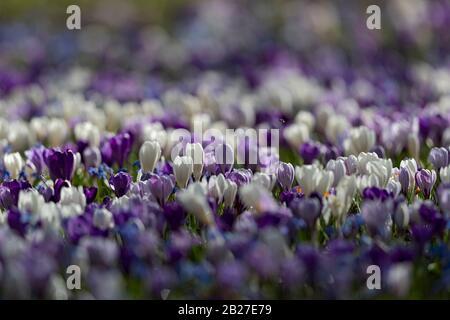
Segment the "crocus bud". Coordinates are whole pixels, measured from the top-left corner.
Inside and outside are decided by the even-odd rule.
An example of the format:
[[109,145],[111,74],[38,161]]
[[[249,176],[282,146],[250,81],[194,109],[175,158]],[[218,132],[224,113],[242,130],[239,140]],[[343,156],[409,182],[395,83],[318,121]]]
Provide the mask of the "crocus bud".
[[431,194],[431,191],[436,181],[436,173],[434,170],[422,169],[416,173],[415,178],[417,186],[421,189],[423,193],[425,197],[425,198],[429,198]]
[[405,228],[408,226],[410,218],[409,215],[409,209],[406,202],[401,202],[397,207],[393,215],[393,220],[396,225],[400,228]]
[[282,189],[286,191],[290,189],[292,185],[294,178],[294,168],[292,164],[290,163],[280,162],[279,166],[277,170],[277,179]]
[[12,179],[17,179],[25,163],[20,154],[20,153],[16,152],[15,153],[5,154],[3,159],[6,170],[8,171]]
[[333,172],[334,177],[333,186],[336,187],[342,177],[345,176],[346,172],[346,168],[344,160],[340,159],[336,159],[338,160],[329,160],[326,166],[326,170]]
[[223,194],[223,199],[225,207],[229,207],[233,206],[235,199],[237,191],[237,185],[236,183],[232,181],[227,179],[226,181],[226,185]]
[[195,180],[197,181],[201,179],[203,168],[203,161],[204,153],[202,145],[199,143],[188,143],[186,146],[186,155],[191,157],[193,160],[193,175]]
[[409,178],[411,177],[408,171],[405,167],[402,167],[401,169],[400,167],[399,180],[401,187],[401,191],[405,194],[407,194],[410,189],[411,189],[410,186],[411,179]]
[[444,183],[450,183],[450,166],[446,166],[446,167],[441,168],[439,172],[441,181]]
[[186,187],[190,177],[192,175],[193,171],[193,159],[189,156],[177,156],[174,161],[173,164],[173,169],[177,184],[180,188],[184,188]]
[[244,204],[247,208],[251,208],[257,213],[263,213],[261,212],[276,210],[277,206],[270,192],[262,186],[258,184],[254,183],[250,183],[245,185],[240,188],[239,192],[240,198]]
[[101,155],[100,150],[96,147],[87,147],[83,152],[83,157],[84,163],[86,168],[97,167],[100,165],[101,161]]
[[139,160],[141,164],[142,170],[142,171],[146,173],[151,172],[154,170],[155,166],[161,155],[161,149],[160,144],[156,141],[147,141],[145,142],[144,142],[139,151]]
[[150,189],[151,192],[161,205],[165,203],[173,190],[174,186],[173,176],[161,175],[152,175],[148,181],[147,179],[147,183],[149,183]]
[[443,167],[446,167],[448,164],[448,153],[447,149],[442,147],[438,148],[435,147],[431,149],[428,159],[435,169],[438,170]]
[[346,170],[347,174],[350,175],[354,174],[357,172],[358,166],[358,158],[354,155],[350,155],[343,161],[345,162]]
[[333,182],[334,178],[333,172],[322,170],[314,165],[305,165],[300,167],[296,167],[295,171],[296,179],[302,190],[305,195],[308,195],[314,191],[321,193],[327,192],[330,188]]
[[114,192],[117,197],[121,197],[125,195],[128,191],[130,189],[131,181],[131,177],[128,173],[124,172],[120,172],[110,177],[109,181],[110,185]]
[[213,225],[214,221],[211,210],[207,202],[203,187],[197,182],[195,182],[186,189],[181,191],[177,194],[177,199],[181,204],[185,210],[193,214],[199,221],[205,225]]
[[275,182],[275,178],[272,176],[262,172],[257,172],[253,175],[252,180],[252,182],[259,184],[266,188],[267,190],[271,191],[273,187]]
[[47,149],[44,153],[44,160],[49,170],[50,176],[53,180],[60,179],[67,180],[71,180],[75,170],[76,164],[76,158],[74,153],[70,150],[64,151],[60,151],[52,149]]

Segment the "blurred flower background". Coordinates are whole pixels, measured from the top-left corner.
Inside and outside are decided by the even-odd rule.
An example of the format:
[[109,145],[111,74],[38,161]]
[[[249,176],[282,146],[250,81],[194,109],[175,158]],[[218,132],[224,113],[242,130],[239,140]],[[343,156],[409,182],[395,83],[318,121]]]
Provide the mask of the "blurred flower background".
[[[164,0],[100,1],[1,0],[0,13],[0,297],[52,299],[212,298],[216,299],[371,298],[450,298],[449,216],[450,212],[450,171],[448,149],[450,145],[450,5],[447,1],[403,0],[381,1],[199,1]],[[229,128],[279,129],[280,133],[278,156],[258,157],[257,163],[239,162],[238,151],[261,146],[251,141],[239,146],[228,140],[213,141],[233,156],[233,163],[221,163],[208,148],[212,141],[194,135],[196,123],[223,132]],[[193,135],[183,143],[183,154],[170,158],[174,142],[170,138],[175,129],[185,129]],[[81,30],[66,29],[67,7],[75,3],[81,8]],[[75,263],[82,271],[81,290],[68,290],[66,268]],[[381,30],[368,30],[366,8],[374,3],[381,7]],[[381,290],[369,290],[366,284],[368,265],[381,267]]]

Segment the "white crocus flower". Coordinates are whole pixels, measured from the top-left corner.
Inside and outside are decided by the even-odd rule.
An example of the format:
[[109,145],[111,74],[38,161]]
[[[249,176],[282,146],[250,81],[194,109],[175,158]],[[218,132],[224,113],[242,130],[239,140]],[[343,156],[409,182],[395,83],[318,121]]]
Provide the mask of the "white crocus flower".
[[60,211],[57,205],[53,202],[49,202],[43,204],[40,211],[40,215],[41,223],[42,221],[44,227],[51,228],[55,230],[59,229],[61,224]]
[[114,223],[113,216],[111,212],[105,208],[101,208],[94,211],[93,220],[94,227],[95,226],[101,230],[105,230],[113,227]]
[[315,119],[312,113],[307,111],[299,111],[296,116],[294,121],[298,124],[303,124],[307,126],[310,131],[314,129],[315,125]]
[[449,166],[441,168],[439,172],[440,178],[442,182],[446,183],[450,183],[450,164]]
[[35,134],[24,121],[16,121],[11,123],[9,127],[8,135],[7,139],[11,146],[14,151],[23,151],[35,143]]
[[89,122],[82,122],[84,123],[79,123],[75,126],[74,131],[75,136],[76,140],[88,142],[91,147],[98,147],[100,143],[100,131],[98,127],[93,124]]
[[252,182],[259,184],[266,188],[267,190],[271,191],[275,185],[276,179],[274,176],[275,175],[271,175],[261,172],[257,172],[253,175],[252,180]]
[[408,170],[409,174],[414,177],[418,169],[417,163],[415,159],[404,159],[406,160],[402,160],[400,164],[400,168],[404,168]]
[[248,209],[253,209],[257,214],[261,213],[265,211],[271,211],[277,209],[277,206],[273,198],[271,193],[265,188],[261,185],[253,182],[242,186],[239,191],[240,198],[244,204]]
[[285,128],[284,133],[283,133],[285,138],[288,142],[293,148],[297,148],[306,141],[310,140],[309,139],[309,131],[308,127],[304,124],[300,124],[294,123],[296,124],[292,124]]
[[364,126],[359,127],[351,129],[348,137],[344,142],[344,146],[345,150],[348,155],[353,154],[358,154],[361,152],[366,152],[370,150],[375,144],[376,137],[375,136],[375,132],[371,129]]
[[196,181],[200,180],[203,170],[203,163],[204,151],[202,145],[199,143],[188,143],[186,146],[186,155],[191,157],[193,160],[193,176]]
[[340,181],[337,186],[335,195],[331,195],[326,198],[324,209],[324,217],[327,223],[328,222],[332,214],[341,224],[344,218],[346,212],[347,213],[351,206],[357,189],[357,182],[355,176],[344,176]]
[[356,179],[356,183],[360,192],[362,192],[365,188],[372,187],[377,187],[381,188],[381,184],[377,176],[372,174],[373,175],[368,175],[358,176]]
[[396,198],[400,193],[401,191],[401,185],[399,181],[398,181],[394,178],[390,178],[386,186],[386,188],[388,192],[392,192]]
[[13,153],[5,154],[3,158],[4,164],[6,169],[9,173],[11,177],[11,178],[16,179],[18,178],[21,171],[25,163],[20,154],[20,153],[17,152]]
[[167,133],[164,129],[164,128],[160,122],[153,122],[155,123],[150,123],[145,125],[142,130],[141,139],[141,141],[157,141],[160,145],[162,149],[165,148],[167,141],[167,137],[168,137]]
[[57,118],[52,118],[48,123],[48,128],[47,126],[48,134],[47,138],[49,143],[51,147],[57,147],[63,144],[68,136],[69,132],[68,126],[65,120]]
[[69,205],[72,204],[79,205],[84,211],[84,209],[86,205],[86,198],[84,194],[83,189],[81,186],[77,187],[71,186],[69,187],[63,187],[61,190],[61,194],[59,204],[63,206]]
[[334,179],[334,175],[333,172],[320,169],[317,165],[305,165],[300,167],[296,166],[295,173],[296,179],[304,194],[309,195],[315,191],[323,194],[330,189]]
[[193,172],[193,159],[189,156],[177,156],[174,161],[173,164],[173,169],[176,180],[177,183],[180,188],[185,188]]
[[204,188],[197,182],[196,182],[189,185],[189,187],[181,191],[177,194],[177,198],[185,210],[191,213],[202,223],[209,226],[214,224],[214,221],[212,213],[207,201],[206,196],[204,192]]
[[328,140],[334,143],[338,143],[339,139],[351,125],[345,117],[341,115],[336,115],[331,117],[327,120],[325,130],[325,134]]
[[161,148],[159,142],[155,141],[145,141],[142,145],[139,151],[139,159],[141,166],[143,172],[148,173],[153,171],[158,161],[161,156]]
[[231,207],[234,203],[237,192],[237,184],[234,182],[230,180],[226,180],[226,185],[225,189],[223,193],[223,198],[225,207]]
[[326,170],[333,172],[334,177],[333,186],[336,186],[339,182],[342,177],[346,175],[346,170],[345,161],[342,159],[338,159],[334,160],[333,159],[329,160],[326,166]]
[[31,213],[37,215],[39,215],[45,202],[44,198],[43,197],[39,192],[34,189],[29,189],[31,190],[21,190],[19,194],[18,207],[21,212]]

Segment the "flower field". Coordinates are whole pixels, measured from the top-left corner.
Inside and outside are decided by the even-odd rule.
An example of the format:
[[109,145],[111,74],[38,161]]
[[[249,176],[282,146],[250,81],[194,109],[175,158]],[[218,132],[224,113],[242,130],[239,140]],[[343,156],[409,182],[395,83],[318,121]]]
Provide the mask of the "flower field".
[[[387,1],[382,7],[382,29],[366,29],[366,1],[189,1],[182,3],[126,1],[100,6],[100,2],[80,2],[82,22],[80,30],[67,30],[65,6],[53,4],[39,12],[33,0],[26,9],[5,0],[5,14],[0,13],[0,299],[450,299],[450,34],[450,5],[444,1]],[[70,265],[79,271],[79,283],[68,270]]]

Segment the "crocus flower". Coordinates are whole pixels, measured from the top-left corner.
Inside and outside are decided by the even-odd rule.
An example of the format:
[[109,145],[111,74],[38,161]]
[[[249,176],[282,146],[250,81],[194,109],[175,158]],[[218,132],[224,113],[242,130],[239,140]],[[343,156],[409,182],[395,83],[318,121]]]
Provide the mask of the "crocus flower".
[[177,196],[177,200],[181,203],[185,210],[195,215],[196,218],[203,224],[208,226],[213,225],[214,221],[211,210],[206,200],[206,196],[203,187],[197,182],[191,184],[187,189],[180,192]]
[[172,192],[174,187],[174,181],[173,176],[161,175],[152,175],[146,183],[148,183],[151,192],[161,205],[165,203]]
[[431,149],[428,159],[432,164],[435,169],[438,170],[448,165],[448,151],[446,148],[442,148],[444,147],[438,148],[435,147]]
[[102,160],[107,164],[111,166],[115,163],[122,167],[125,161],[128,157],[131,151],[132,143],[132,139],[130,133],[121,133],[116,135],[105,141],[101,148]]
[[294,168],[292,164],[283,162],[280,162],[277,172],[277,178],[278,182],[283,190],[286,191],[290,189],[292,185],[294,178]]
[[314,160],[318,158],[320,154],[320,146],[314,143],[308,142],[305,143],[300,146],[300,154],[303,159],[305,164],[311,164]]
[[60,151],[53,149],[47,149],[44,154],[44,160],[49,170],[50,176],[55,182],[57,178],[70,181],[72,179],[75,169],[76,162],[75,155],[71,150],[65,151]]
[[202,175],[203,167],[203,161],[204,153],[202,145],[199,143],[188,143],[186,146],[186,155],[190,156],[193,160],[193,176],[196,181],[199,181]]
[[151,172],[154,170],[155,166],[161,155],[161,148],[158,142],[154,141],[148,141],[144,142],[139,151],[139,162],[140,160],[142,170],[146,173]]
[[12,179],[17,179],[25,163],[24,162],[20,154],[21,153],[16,152],[15,153],[5,154],[3,158],[3,161],[6,169],[9,173]]
[[423,193],[425,197],[425,198],[429,198],[431,194],[431,191],[436,181],[436,173],[434,170],[422,169],[416,173],[415,178],[417,186],[418,186]]
[[128,173],[124,172],[120,172],[110,177],[109,182],[114,192],[117,197],[121,197],[127,193],[130,188],[131,181],[131,177]]
[[193,159],[189,156],[177,156],[174,161],[173,163],[173,167],[174,173],[176,180],[177,183],[180,188],[185,188],[193,172]]

